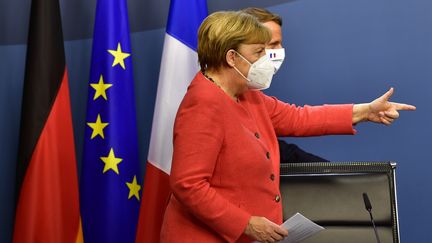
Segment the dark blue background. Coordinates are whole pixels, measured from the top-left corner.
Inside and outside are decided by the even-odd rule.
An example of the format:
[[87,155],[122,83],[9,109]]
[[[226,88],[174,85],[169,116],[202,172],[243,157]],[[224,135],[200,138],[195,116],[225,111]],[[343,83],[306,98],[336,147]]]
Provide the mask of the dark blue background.
[[[253,6],[266,7],[283,17],[284,44],[286,48],[286,60],[267,93],[289,102],[298,104],[349,103],[368,102],[385,92],[391,85],[396,89],[394,100],[415,104],[418,109],[414,112],[402,112],[402,118],[389,127],[372,124],[359,124],[357,136],[333,136],[313,138],[287,138],[305,149],[333,161],[394,161],[398,163],[397,176],[401,238],[402,242],[429,242],[431,238],[428,234],[432,212],[428,209],[432,202],[432,192],[430,178],[431,166],[429,156],[432,117],[429,107],[432,103],[432,0],[293,0],[255,1],[208,0],[209,12]],[[30,5],[30,0],[11,1],[0,0],[0,156],[0,242],[11,242],[13,223],[15,172],[26,46]],[[164,36],[169,0],[128,0],[137,104],[140,156],[143,166],[146,160]],[[67,62],[71,90],[77,157],[80,161],[82,152],[93,27],[96,2],[92,0],[61,0]]]

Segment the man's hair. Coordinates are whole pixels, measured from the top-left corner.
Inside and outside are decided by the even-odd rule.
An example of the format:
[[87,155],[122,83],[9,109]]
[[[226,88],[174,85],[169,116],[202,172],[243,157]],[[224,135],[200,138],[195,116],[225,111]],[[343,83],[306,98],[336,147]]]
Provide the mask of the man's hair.
[[249,14],[255,17],[262,23],[264,23],[272,21],[276,23],[281,26],[282,26],[282,18],[278,15],[271,12],[265,9],[261,8],[254,7],[250,7],[248,8],[242,9],[241,11]]
[[262,23],[258,21],[256,17],[241,11],[220,11],[209,15],[202,23],[198,31],[198,46],[197,50],[198,54],[198,58],[202,71],[209,69],[219,69],[220,67],[227,66],[226,53],[231,49],[237,51],[241,44],[267,44],[271,39],[271,33],[269,29],[265,27]]

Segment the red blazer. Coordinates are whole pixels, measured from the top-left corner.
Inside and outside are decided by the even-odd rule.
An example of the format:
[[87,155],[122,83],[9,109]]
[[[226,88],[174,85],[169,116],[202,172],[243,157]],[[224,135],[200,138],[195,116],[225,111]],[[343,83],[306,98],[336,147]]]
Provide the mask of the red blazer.
[[174,128],[174,148],[170,181],[173,194],[170,198],[165,214],[161,234],[161,242],[251,242],[243,233],[251,216],[263,216],[278,224],[282,223],[282,205],[279,188],[279,158],[277,136],[306,136],[330,134],[353,134],[352,121],[352,105],[314,106],[298,107],[284,103],[259,91],[248,91],[240,97],[238,103],[233,100],[214,84],[198,73],[190,85],[177,113]]

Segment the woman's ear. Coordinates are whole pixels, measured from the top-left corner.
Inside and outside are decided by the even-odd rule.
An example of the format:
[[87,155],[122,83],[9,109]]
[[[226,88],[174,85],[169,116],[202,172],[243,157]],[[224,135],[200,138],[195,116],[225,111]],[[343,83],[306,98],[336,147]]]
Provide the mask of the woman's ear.
[[231,67],[234,67],[235,65],[235,61],[234,63],[235,56],[236,54],[234,50],[231,49],[227,51],[226,56],[226,60],[227,64]]

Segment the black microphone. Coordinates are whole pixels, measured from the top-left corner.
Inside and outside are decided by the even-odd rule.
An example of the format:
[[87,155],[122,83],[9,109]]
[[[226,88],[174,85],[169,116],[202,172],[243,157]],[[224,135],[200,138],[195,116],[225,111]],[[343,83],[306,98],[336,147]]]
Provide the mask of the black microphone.
[[372,223],[376,238],[377,242],[380,243],[381,243],[378,235],[374,220],[372,214],[372,206],[368,197],[367,193],[363,193],[363,198],[366,210],[369,212],[371,221]]

